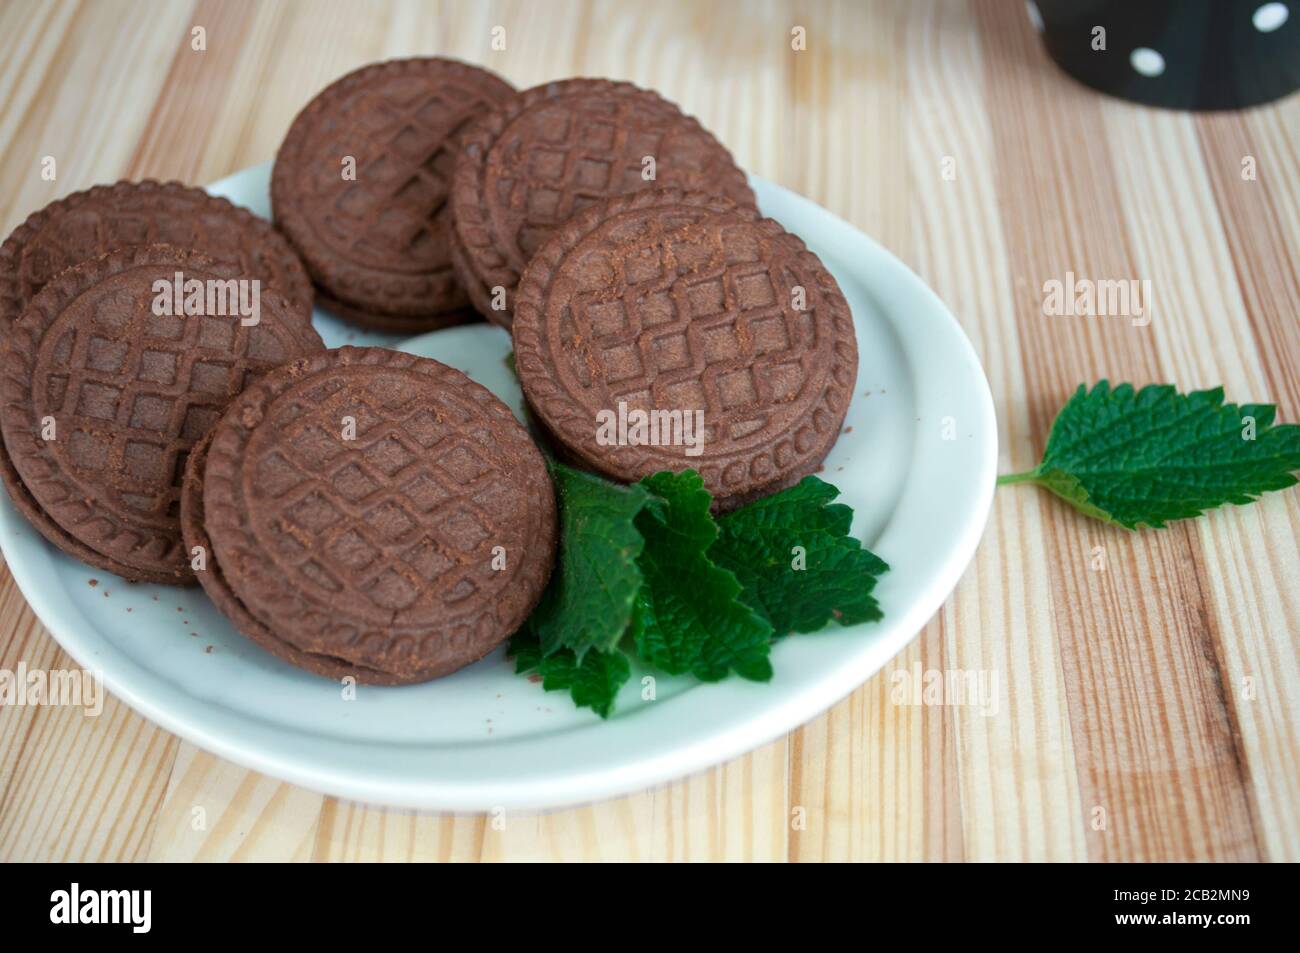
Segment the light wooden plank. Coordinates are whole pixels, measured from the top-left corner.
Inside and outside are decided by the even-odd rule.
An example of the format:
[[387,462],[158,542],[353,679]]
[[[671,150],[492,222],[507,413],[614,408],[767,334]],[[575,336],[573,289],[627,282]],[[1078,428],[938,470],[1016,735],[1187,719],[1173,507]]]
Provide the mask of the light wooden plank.
[[[100,705],[67,706],[47,704],[0,708],[0,859],[14,861],[99,861],[143,858],[149,841],[157,807],[161,801],[177,740],[134,713],[123,703],[109,694]],[[0,669],[17,674],[20,664],[47,677],[57,673],[80,673],[80,667],[51,639],[27,606],[5,567],[0,570],[0,616],[4,625],[0,649]]]
[[[7,188],[0,200],[0,219],[6,232],[51,199],[100,182],[113,181],[121,176],[150,116],[148,110],[164,80],[175,36],[188,17],[188,3],[168,3],[157,7],[143,30],[128,0],[106,0],[79,5],[65,23],[58,45],[43,41],[34,46],[28,75],[41,74],[39,92],[25,109],[13,113],[19,118],[0,148]],[[42,160],[48,155],[55,159],[56,178],[51,182],[42,177]]]
[[323,797],[305,790],[243,769],[183,742],[179,745],[165,795],[157,813],[148,855],[150,861],[202,861],[308,860],[313,858]]
[[[1216,206],[1216,183],[1201,159],[1196,118],[1180,114],[1145,110],[1112,110],[1105,116],[1109,139],[1126,147],[1113,150],[1136,261],[1152,282],[1159,305],[1152,327],[1179,386],[1188,389],[1224,385],[1230,401],[1274,400],[1242,293],[1233,279],[1234,256],[1219,214],[1235,215],[1237,205]],[[1228,508],[1199,523],[1197,530],[1204,554],[1204,573],[1196,584],[1214,595],[1216,644],[1227,718],[1245,756],[1251,808],[1269,859],[1294,859],[1300,838],[1290,806],[1300,800],[1300,772],[1275,770],[1300,756],[1300,661],[1295,638],[1276,637],[1289,631],[1287,622],[1300,616],[1300,554],[1296,546],[1300,499],[1291,493],[1271,496],[1252,509]],[[1217,187],[1252,189],[1257,182],[1230,183],[1220,175]],[[1258,159],[1274,169],[1272,153],[1266,145]],[[1209,152],[1206,163],[1226,161],[1222,152]],[[1180,216],[1161,215],[1161,209],[1179,207]]]
[[[1053,629],[1041,500],[1036,494],[1000,493],[975,562],[945,609],[945,664],[937,667],[997,677],[996,708],[959,707],[953,713],[966,856],[975,859],[1083,859],[1083,817],[1079,802],[1060,657],[1056,641],[1042,636]],[[908,164],[915,177],[913,200],[919,225],[914,243],[918,271],[952,308],[974,342],[989,379],[998,412],[1002,473],[1026,469],[1035,464],[1036,437],[1023,395],[1027,386],[1012,307],[1015,297],[999,219],[995,149],[983,84],[969,78],[983,76],[983,54],[972,10],[962,6],[940,5],[912,11],[908,33],[919,41],[907,60],[909,113]],[[1019,799],[1024,820],[1008,824],[1000,805]],[[923,439],[941,439],[938,422],[932,422]],[[952,408],[957,424],[963,409]]]
[[[1257,855],[1249,800],[1214,658],[1209,599],[1198,584],[1203,556],[1198,537],[1185,529],[1133,535],[1089,522],[1058,507],[1050,511],[1048,548],[1057,636],[1060,640],[1082,807],[1089,816],[1105,816],[1105,826],[1088,825],[1088,854],[1095,859],[1248,859]],[[1000,160],[998,182],[1010,262],[1017,281],[1017,321],[1029,392],[1036,396],[1033,418],[1044,437],[1052,414],[1077,383],[1106,377],[1143,384],[1166,376],[1156,335],[1125,317],[1049,317],[1042,314],[1042,287],[1048,279],[1139,279],[1105,134],[1104,112],[1137,108],[1098,97],[1065,79],[1050,64],[1027,20],[1004,4],[979,3],[991,117]],[[1093,570],[1095,556],[1104,558],[1105,571]]]

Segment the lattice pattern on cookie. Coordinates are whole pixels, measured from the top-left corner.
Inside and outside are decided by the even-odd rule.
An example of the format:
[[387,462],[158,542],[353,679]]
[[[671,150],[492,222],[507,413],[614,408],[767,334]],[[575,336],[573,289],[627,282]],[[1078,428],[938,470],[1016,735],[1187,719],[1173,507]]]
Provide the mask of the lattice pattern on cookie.
[[[353,664],[432,677],[483,655],[521,625],[542,591],[554,558],[555,504],[542,457],[508,408],[482,387],[437,362],[382,348],[344,348],[308,358],[268,375],[239,397],[214,433],[204,480],[206,526],[232,595],[268,630],[300,651],[327,654]],[[505,547],[506,566],[498,572],[487,559],[493,545]],[[346,415],[356,420],[356,441],[347,441],[338,428]],[[411,603],[408,584],[421,590]]]
[[[277,160],[272,186],[276,218],[311,265],[316,281],[342,304],[395,315],[429,315],[465,304],[450,262],[450,211],[445,207],[455,158],[452,144],[461,127],[512,92],[508,85],[488,72],[448,60],[416,59],[386,62],[351,73],[325,90],[296,119]],[[343,164],[349,157],[355,164],[355,177],[345,177]]]
[[[609,475],[631,480],[661,467],[695,466],[715,494],[744,494],[808,471],[832,444],[851,396],[857,358],[850,314],[833,278],[797,238],[754,212],[706,195],[666,190],[621,196],[575,219],[534,259],[521,285],[514,328],[516,363],[527,397],[547,427],[574,453]],[[594,415],[619,403],[653,410],[704,410],[705,455],[687,458],[680,447],[597,445]],[[802,289],[803,307],[795,307],[797,289]]]
[[[453,393],[434,385],[416,389],[396,374],[326,393],[294,394],[292,406],[302,409],[310,396],[311,410],[283,416],[269,439],[254,443],[249,455],[256,488],[250,515],[260,539],[280,567],[294,574],[295,584],[330,599],[346,593],[350,605],[368,603],[377,622],[402,611],[408,624],[431,609],[435,614],[477,594],[497,591],[511,575],[491,570],[492,548],[501,544],[514,551],[525,542],[516,536],[524,521],[523,501],[510,478],[494,461],[486,429],[479,440],[460,429],[473,423],[475,412]],[[347,439],[341,421],[355,420],[355,438]]]
[[[321,235],[340,255],[369,268],[418,273],[436,269],[444,276],[450,275],[444,223],[440,219],[448,191],[454,158],[445,141],[467,117],[467,107],[483,108],[475,91],[468,86],[451,84],[431,89],[428,84],[395,78],[366,87],[340,105],[327,128],[321,129],[308,147],[320,158],[312,167]],[[338,157],[353,154],[358,163],[355,181],[342,179]]]
[[[580,79],[549,84],[526,91],[467,130],[451,198],[456,220],[458,266],[477,306],[492,319],[509,326],[513,289],[525,264],[557,226],[599,201],[628,192],[670,186],[721,194],[746,205],[754,202],[745,178],[725,148],[695,120],[653,92],[625,83]],[[486,311],[484,289],[497,285],[507,288],[507,312]],[[655,161],[654,178],[643,177],[647,156]]]
[[[597,268],[584,264],[560,266],[572,292],[566,312],[554,326],[552,355],[567,363],[567,376],[589,392],[573,396],[594,406],[615,406],[620,400],[638,408],[704,410],[707,443],[715,445],[760,438],[774,411],[794,410],[806,398],[805,385],[820,358],[816,291],[803,311],[793,308],[793,287],[777,287],[773,274],[783,270],[760,255],[751,223],[713,221],[702,225],[677,219],[664,221],[630,218],[623,230],[637,233],[634,241],[604,233],[573,250],[575,260],[601,255]],[[562,342],[582,342],[576,349]]]
[[58,439],[49,443],[49,452],[61,461],[64,470],[103,490],[119,514],[170,524],[177,516],[184,454],[217,420],[230,398],[243,389],[246,378],[284,362],[297,352],[275,333],[273,322],[245,328],[235,316],[196,317],[156,316],[150,312],[152,274],[127,274],[104,283],[78,299],[47,332],[37,360],[48,376],[36,381],[36,419],[51,415],[58,424]]
[[[4,364],[2,421],[8,455],[1,473],[13,497],[45,537],[80,558],[133,577],[176,582],[191,574],[182,552],[177,518],[178,483],[186,452],[251,374],[322,346],[318,335],[300,322],[288,300],[273,290],[261,292],[261,324],[247,329],[237,316],[180,318],[152,315],[153,281],[171,280],[178,269],[191,278],[240,278],[237,267],[171,246],[130,246],[72,268],[47,285],[12,329]],[[43,439],[46,417],[56,426],[53,439]]]
[[[789,290],[775,288],[763,264],[732,265],[720,260],[686,276],[668,274],[640,283],[633,295],[627,285],[622,296],[609,297],[606,289],[580,291],[571,302],[575,336],[589,342],[597,360],[588,363],[569,351],[570,371],[576,379],[594,386],[593,367],[603,371],[602,389],[607,391],[611,405],[621,401],[643,408],[704,410],[708,442],[735,440],[757,432],[766,424],[771,408],[800,398],[810,363],[816,359],[817,332],[815,312],[789,309]],[[665,253],[666,245],[643,247],[639,252]],[[619,270],[629,277],[634,263],[624,259]]]
[[[690,133],[677,136],[670,166],[663,147],[665,138],[674,132],[681,133],[682,114],[665,102],[623,94],[603,98],[559,99],[523,115],[505,135],[519,136],[518,125],[526,125],[540,140],[513,158],[518,175],[488,173],[484,186],[509,206],[509,213],[517,222],[510,237],[520,259],[527,260],[557,225],[604,198],[653,185],[642,177],[644,158],[664,159],[665,174],[680,181],[705,176],[707,152],[712,144],[703,134],[697,147],[692,148]],[[520,148],[514,141],[506,146]]]

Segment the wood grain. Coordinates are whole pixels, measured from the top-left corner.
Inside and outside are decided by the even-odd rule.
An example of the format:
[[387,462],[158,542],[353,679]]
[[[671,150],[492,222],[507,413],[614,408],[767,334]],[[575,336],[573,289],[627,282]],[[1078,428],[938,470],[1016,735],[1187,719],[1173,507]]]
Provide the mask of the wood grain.
[[[521,87],[569,75],[606,75],[656,87],[716,131],[744,166],[805,194],[884,242],[948,302],[976,346],[994,391],[1004,471],[1032,467],[1057,407],[1082,380],[1173,381],[1186,388],[1223,384],[1234,401],[1272,400],[1285,420],[1300,418],[1300,109],[1298,98],[1247,113],[1201,116],[1149,110],[1095,95],[1065,78],[1048,63],[1019,2],[693,2],[406,3],[402,2],[31,2],[0,2],[0,226],[6,231],[59,194],[128,175],[207,182],[272,156],[296,111],[330,79],[376,58],[437,52],[488,65]],[[698,776],[581,809],[491,817],[391,811],[331,799],[236,767],[158,729],[113,698],[97,718],[57,707],[0,708],[0,859],[305,860],[1300,860],[1300,494],[1292,491],[1163,531],[1132,534],[1096,525],[1029,487],[1001,489],[978,554],[954,593],[907,650],[859,690],[789,736]],[[1145,278],[1152,283],[1152,322],[1044,315],[1041,286],[1070,272],[1095,279]],[[0,668],[58,668],[72,663],[35,619],[6,570],[0,570]],[[985,672],[998,678],[995,707],[895,704],[895,674],[916,670]],[[806,28],[807,51],[790,49],[792,27]],[[490,49],[492,27],[506,27],[507,50]],[[193,27],[205,27],[207,50],[190,48]],[[57,180],[40,177],[44,156],[56,158]]]

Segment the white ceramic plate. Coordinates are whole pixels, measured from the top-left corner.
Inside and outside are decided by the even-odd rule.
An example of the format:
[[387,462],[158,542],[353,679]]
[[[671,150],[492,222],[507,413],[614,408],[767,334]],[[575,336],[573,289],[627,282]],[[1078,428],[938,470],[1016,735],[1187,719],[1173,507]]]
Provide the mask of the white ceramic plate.
[[[996,469],[996,426],[989,388],[972,347],[953,316],[913,273],[872,240],[815,204],[780,187],[754,179],[762,210],[805,239],[833,272],[853,308],[862,364],[845,429],[822,472],[855,510],[854,533],[893,567],[876,587],[885,621],[785,639],[774,648],[775,679],[765,686],[733,678],[713,686],[661,675],[654,701],[642,701],[639,674],[626,686],[608,722],[514,673],[502,650],[446,679],[402,689],[361,687],[355,700],[343,701],[339,686],[283,664],[236,633],[198,590],[131,584],[69,558],[45,542],[4,499],[0,507],[0,542],[13,575],[38,616],[81,667],[101,671],[107,688],[155,723],[224,758],[317,791],[374,803],[441,809],[539,808],[589,801],[641,789],[734,757],[800,725],[850,692],[900,651],[937,610],[972,557],[990,508]],[[506,332],[483,324],[452,329],[407,340],[363,332],[318,311],[315,320],[327,345],[382,343],[440,359],[488,386],[519,412],[521,393],[503,361],[511,346]],[[268,163],[217,182],[209,191],[268,215]]]

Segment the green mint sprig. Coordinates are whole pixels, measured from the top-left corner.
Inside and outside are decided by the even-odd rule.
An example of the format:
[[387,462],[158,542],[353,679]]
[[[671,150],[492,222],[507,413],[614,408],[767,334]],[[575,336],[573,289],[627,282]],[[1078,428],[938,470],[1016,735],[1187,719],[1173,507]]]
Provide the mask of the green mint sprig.
[[627,626],[627,620],[643,581],[639,560],[645,541],[635,522],[650,496],[642,485],[622,486],[557,463],[550,467],[562,523],[557,564],[563,569],[555,574],[527,623],[537,638],[544,656],[551,656],[561,647],[573,650],[579,662],[590,648],[605,652],[615,649]]
[[1000,476],[998,484],[1037,483],[1087,515],[1134,530],[1144,524],[1160,529],[1169,521],[1193,517],[1222,504],[1249,504],[1264,492],[1286,488],[1298,482],[1293,472],[1300,468],[1300,425],[1274,425],[1276,407],[1267,404],[1225,405],[1222,387],[1180,395],[1172,385],[1150,385],[1136,391],[1130,383],[1111,387],[1104,379],[1090,390],[1082,384],[1054,420],[1041,464],[1030,472]]
[[715,682],[733,672],[754,681],[771,679],[770,645],[787,632],[813,632],[834,620],[846,625],[882,618],[871,592],[877,577],[889,568],[848,534],[852,513],[848,507],[831,503],[839,491],[813,476],[794,487],[720,517],[710,515],[711,497],[695,471],[657,473],[628,488],[554,462],[551,466],[560,506],[561,540],[557,567],[537,609],[509,645],[518,672],[540,676],[544,689],[569,691],[575,703],[608,718],[621,686],[632,677],[631,655],[648,669]]
[[807,478],[793,488],[753,503],[719,519],[720,535],[708,553],[717,564],[733,572],[743,588],[743,600],[767,619],[777,637],[792,632],[809,633],[824,627],[833,618],[844,626],[879,620],[884,616],[872,593],[876,577],[887,571],[887,565],[848,533],[853,516],[850,506],[830,502],[840,493],[835,487],[815,478]]
[[[608,718],[620,688],[631,678],[633,657],[642,667],[714,681],[732,672],[757,682],[771,679],[770,644],[790,632],[813,632],[834,621],[847,626],[883,617],[871,590],[888,566],[848,534],[853,511],[833,501],[840,491],[815,477],[718,518],[709,513],[711,499],[697,473],[657,473],[630,488],[551,462],[560,503],[561,543],[557,567],[537,609],[509,645],[519,673],[536,673],[547,690],[568,690],[575,703]],[[1300,464],[1300,425],[1275,425],[1276,407],[1266,404],[1225,405],[1222,387],[1180,395],[1172,385],[1114,386],[1103,380],[1090,390],[1082,384],[1054,420],[1041,464],[1029,472],[999,476],[998,484],[1036,483],[1087,515],[1131,529],[1195,516],[1226,503],[1247,504],[1263,493],[1295,485]]]
[[574,650],[561,648],[550,655],[544,654],[537,638],[525,627],[511,639],[508,652],[515,660],[517,674],[538,674],[544,690],[568,690],[575,704],[581,707],[590,707],[603,718],[610,716],[619,688],[632,677],[628,656],[619,650],[605,651],[590,648],[580,660]]
[[735,575],[715,563],[708,554],[720,531],[709,511],[712,499],[696,471],[680,473],[661,472],[645,478],[642,483],[654,496],[636,521],[646,543],[640,562],[645,581],[638,595],[630,631],[639,657],[671,675],[690,673],[703,681],[719,681],[732,671],[754,681],[769,681],[773,672],[768,657],[773,629],[768,622],[740,598],[743,590]]

